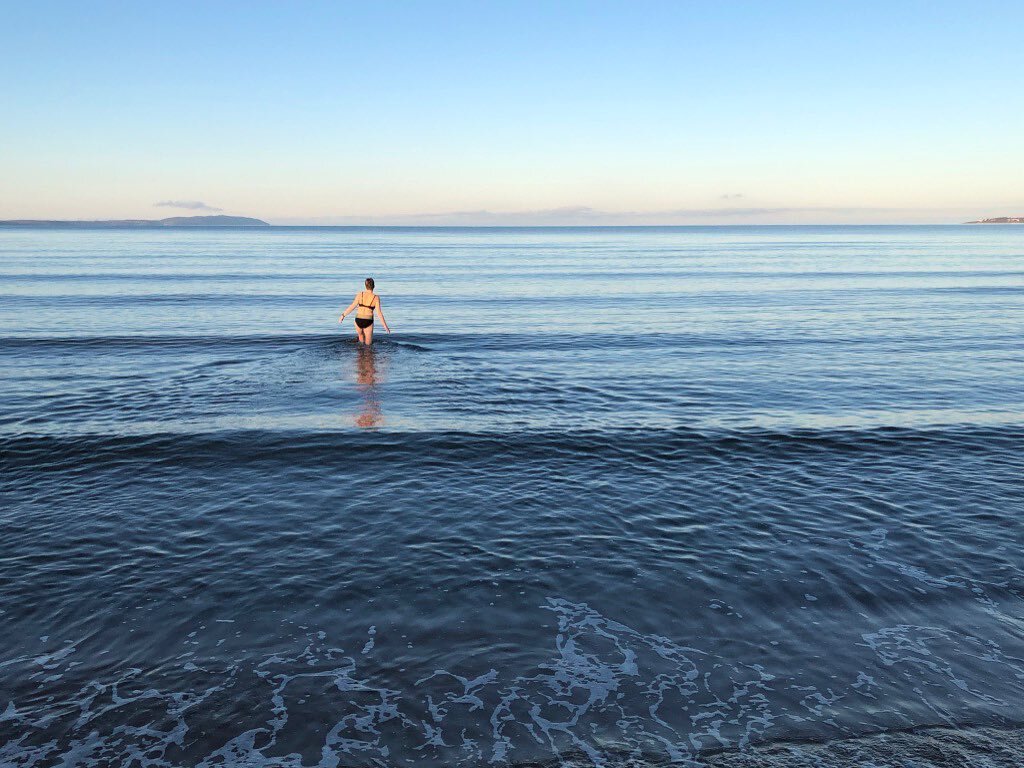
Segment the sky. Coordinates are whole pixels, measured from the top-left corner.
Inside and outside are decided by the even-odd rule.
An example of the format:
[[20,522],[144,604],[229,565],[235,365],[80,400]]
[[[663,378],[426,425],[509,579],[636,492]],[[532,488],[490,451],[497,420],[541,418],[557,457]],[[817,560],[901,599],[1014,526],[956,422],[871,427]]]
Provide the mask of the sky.
[[277,224],[674,224],[956,222],[987,216],[1024,215],[1024,63],[1019,2],[820,1],[443,2],[63,2],[0,0],[0,218],[148,218],[215,213],[255,216]]

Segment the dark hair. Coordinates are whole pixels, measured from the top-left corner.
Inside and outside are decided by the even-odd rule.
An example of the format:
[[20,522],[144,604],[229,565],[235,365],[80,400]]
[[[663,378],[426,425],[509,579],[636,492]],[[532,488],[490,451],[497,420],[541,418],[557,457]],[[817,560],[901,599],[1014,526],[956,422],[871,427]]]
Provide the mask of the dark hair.
[[373,277],[368,277],[365,281],[365,285],[368,290],[373,290],[375,285]]

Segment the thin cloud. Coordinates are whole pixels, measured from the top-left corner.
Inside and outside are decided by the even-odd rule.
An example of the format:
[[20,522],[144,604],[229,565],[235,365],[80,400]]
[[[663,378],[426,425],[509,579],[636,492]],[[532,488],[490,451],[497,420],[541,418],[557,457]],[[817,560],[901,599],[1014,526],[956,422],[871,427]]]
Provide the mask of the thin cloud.
[[485,209],[369,216],[347,215],[285,220],[279,223],[355,226],[634,226],[702,224],[864,223],[949,221],[956,222],[961,214],[953,210],[870,207],[839,207],[814,206],[678,208],[641,211],[610,211],[584,206],[565,206],[556,208],[509,211],[493,211]]
[[739,199],[744,197],[744,193],[725,193],[720,196],[720,199],[727,200]]
[[167,200],[154,203],[154,207],[165,207],[183,209],[196,211],[219,212],[224,209],[212,206],[201,201],[179,200]]

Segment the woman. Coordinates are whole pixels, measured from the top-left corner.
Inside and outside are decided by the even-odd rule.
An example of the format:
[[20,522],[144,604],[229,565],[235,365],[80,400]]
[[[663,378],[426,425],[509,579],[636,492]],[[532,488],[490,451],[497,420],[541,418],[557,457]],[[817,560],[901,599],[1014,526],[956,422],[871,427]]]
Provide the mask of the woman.
[[367,345],[372,345],[374,310],[378,314],[386,331],[391,333],[382,311],[380,297],[374,293],[374,278],[365,278],[365,290],[356,295],[352,303],[343,313],[339,319],[339,323],[344,321],[345,317],[354,310],[356,311],[355,322],[358,340]]

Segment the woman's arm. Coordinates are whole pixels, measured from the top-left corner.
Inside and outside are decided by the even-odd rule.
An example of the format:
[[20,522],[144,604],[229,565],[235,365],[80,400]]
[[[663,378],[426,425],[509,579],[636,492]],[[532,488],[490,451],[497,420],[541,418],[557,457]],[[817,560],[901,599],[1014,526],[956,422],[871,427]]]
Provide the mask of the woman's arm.
[[338,323],[342,322],[349,313],[357,306],[358,302],[358,294],[354,299],[352,303],[345,309],[340,317]]
[[390,334],[390,329],[382,311],[382,307],[380,299],[378,295],[378,300],[376,306],[376,311],[379,316],[386,331]]

